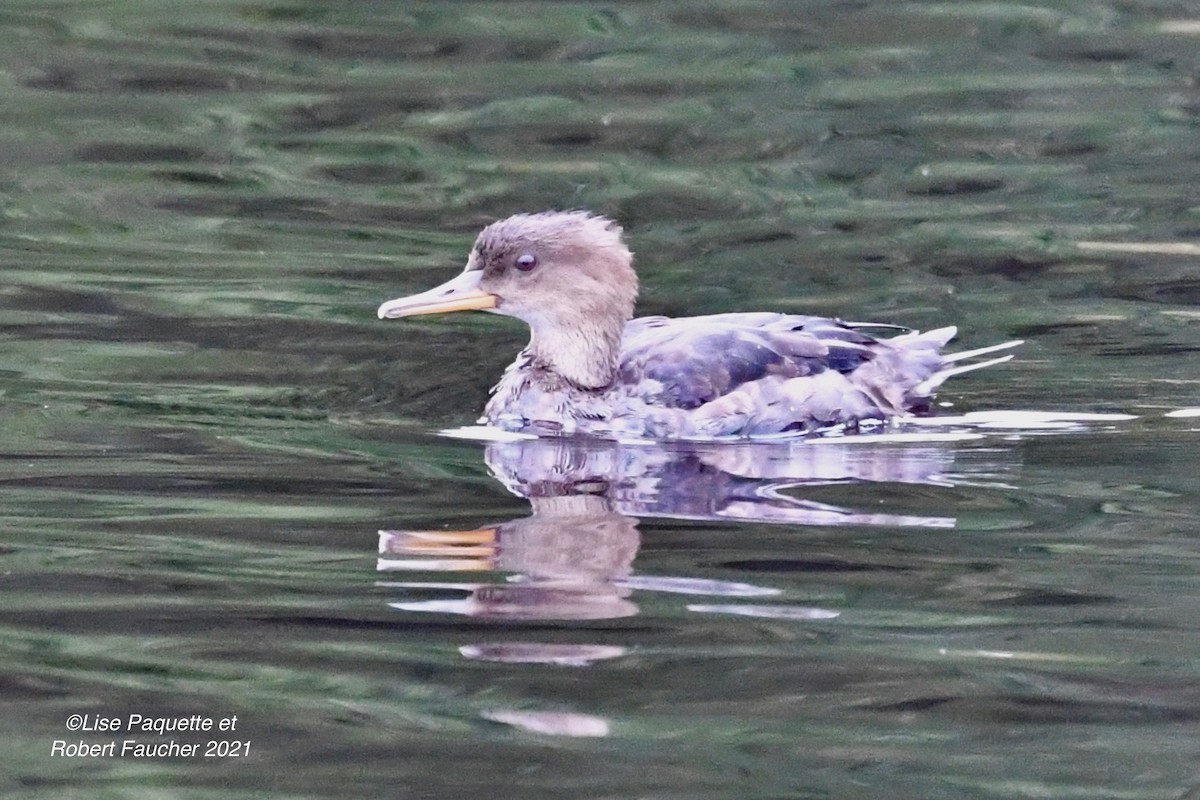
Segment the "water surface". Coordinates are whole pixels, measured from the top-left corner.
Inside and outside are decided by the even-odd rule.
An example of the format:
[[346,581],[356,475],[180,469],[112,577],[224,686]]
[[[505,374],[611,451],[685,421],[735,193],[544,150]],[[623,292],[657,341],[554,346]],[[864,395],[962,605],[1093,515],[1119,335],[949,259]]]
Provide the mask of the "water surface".
[[[0,449],[4,794],[15,797],[327,797],[362,796],[1179,798],[1200,788],[1196,407],[1200,344],[1198,22],[1189,7],[1155,3],[576,3],[54,2],[15,0],[0,10]],[[584,206],[619,218],[639,259],[643,314],[772,309],[931,327],[958,322],[962,348],[1025,338],[1017,361],[950,382],[939,426],[912,426],[890,440],[671,447],[497,443],[437,435],[473,422],[489,387],[525,336],[518,323],[481,314],[383,324],[373,317],[380,300],[435,285],[460,265],[479,226],[515,211]],[[104,743],[112,734],[68,731],[70,715],[239,718],[218,740],[251,742],[240,757],[52,757],[54,740]]]

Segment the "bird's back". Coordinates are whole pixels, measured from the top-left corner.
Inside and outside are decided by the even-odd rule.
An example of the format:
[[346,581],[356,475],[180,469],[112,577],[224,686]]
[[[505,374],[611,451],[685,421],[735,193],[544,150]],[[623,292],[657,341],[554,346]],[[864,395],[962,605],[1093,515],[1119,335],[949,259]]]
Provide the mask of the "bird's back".
[[[618,381],[626,393],[643,398],[648,404],[683,413],[665,415],[678,436],[711,436],[806,431],[828,426],[904,415],[925,409],[933,391],[946,377],[966,369],[948,366],[963,358],[943,355],[940,350],[957,332],[952,326],[923,333],[912,331],[889,338],[873,337],[866,329],[890,327],[848,323],[826,318],[772,313],[734,313],[677,319],[649,317],[632,320],[626,327]],[[965,354],[969,358],[1018,344],[1014,342]],[[996,360],[965,366],[973,369]]]

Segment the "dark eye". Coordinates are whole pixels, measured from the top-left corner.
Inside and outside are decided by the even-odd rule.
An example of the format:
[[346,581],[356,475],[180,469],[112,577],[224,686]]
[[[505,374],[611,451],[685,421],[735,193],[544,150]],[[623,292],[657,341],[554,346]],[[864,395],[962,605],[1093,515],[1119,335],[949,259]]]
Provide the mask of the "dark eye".
[[515,264],[519,270],[528,272],[532,270],[537,266],[538,262],[537,258],[532,254],[526,253],[516,257]]

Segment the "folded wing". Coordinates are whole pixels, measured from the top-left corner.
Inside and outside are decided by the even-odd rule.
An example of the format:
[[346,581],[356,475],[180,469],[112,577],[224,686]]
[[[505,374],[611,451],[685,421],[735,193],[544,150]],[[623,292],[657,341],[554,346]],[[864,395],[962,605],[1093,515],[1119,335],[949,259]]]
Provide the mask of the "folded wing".
[[956,355],[943,355],[940,350],[957,332],[952,326],[923,333],[912,331],[889,338],[877,338],[866,331],[885,327],[817,317],[768,313],[735,313],[676,319],[654,316],[631,321],[625,331],[619,381],[632,391],[654,394],[657,404],[686,412],[686,427],[689,434],[707,436],[804,430],[903,415],[924,409],[933,391],[949,376],[1006,360],[1008,356],[977,363],[958,363],[965,359],[1019,345],[1017,341]]

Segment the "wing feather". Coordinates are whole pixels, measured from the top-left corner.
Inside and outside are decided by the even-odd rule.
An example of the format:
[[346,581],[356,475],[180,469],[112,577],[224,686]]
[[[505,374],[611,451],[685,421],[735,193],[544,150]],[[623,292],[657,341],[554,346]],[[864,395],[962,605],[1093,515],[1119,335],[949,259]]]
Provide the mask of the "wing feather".
[[[686,434],[706,436],[820,429],[830,425],[901,416],[926,409],[931,394],[943,380],[961,372],[998,363],[1007,357],[963,365],[954,363],[1015,346],[1019,341],[968,351],[957,357],[940,352],[956,333],[954,326],[923,332],[898,327],[844,322],[836,319],[762,312],[723,314],[677,319],[650,317],[633,320],[625,330],[618,382],[624,392],[638,398]],[[865,329],[905,331],[889,338],[872,337]]]
[[664,403],[675,408],[692,409],[726,395],[741,386],[772,376],[789,378],[812,374],[827,369],[829,350],[816,336],[801,330],[781,330],[773,326],[753,323],[771,322],[780,315],[730,314],[674,320],[659,318],[648,321],[635,320],[626,331],[620,375],[621,382],[631,386],[649,380],[660,386]]
[[766,378],[792,379],[818,374],[828,370],[848,374],[874,358],[876,339],[831,319],[770,313],[718,314],[680,319],[653,317],[634,320],[626,327],[619,381],[631,386],[648,380],[661,387],[663,401],[672,408],[694,409]]

